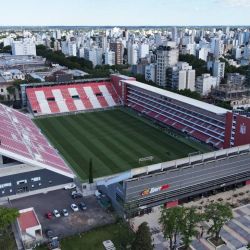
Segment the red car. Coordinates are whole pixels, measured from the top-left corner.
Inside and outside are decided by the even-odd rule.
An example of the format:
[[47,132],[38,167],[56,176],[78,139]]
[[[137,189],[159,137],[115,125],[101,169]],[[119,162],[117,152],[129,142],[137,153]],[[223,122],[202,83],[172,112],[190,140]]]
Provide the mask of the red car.
[[52,217],[52,213],[51,212],[47,212],[49,213],[45,213],[47,214],[45,215],[47,219],[51,219]]

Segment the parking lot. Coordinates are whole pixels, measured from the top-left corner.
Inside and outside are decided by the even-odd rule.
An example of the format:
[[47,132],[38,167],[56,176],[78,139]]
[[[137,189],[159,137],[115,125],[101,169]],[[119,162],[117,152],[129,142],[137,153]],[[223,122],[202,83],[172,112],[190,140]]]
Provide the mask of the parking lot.
[[[44,194],[40,194],[19,199],[11,201],[12,206],[21,209],[32,207],[34,207],[41,225],[44,233],[48,229],[52,230],[56,236],[61,237],[67,236],[90,230],[91,229],[101,225],[112,223],[115,221],[113,214],[109,212],[104,210],[97,201],[96,197],[94,196],[85,197],[76,199],[72,199],[71,194],[72,190],[58,190]],[[68,210],[69,216],[65,217],[61,215],[61,217],[57,218],[53,214],[51,219],[46,218],[46,213],[51,212],[56,209],[60,212],[65,208]],[[87,209],[83,211],[81,210],[74,212],[70,207],[73,202],[77,205],[83,200],[87,207]]]

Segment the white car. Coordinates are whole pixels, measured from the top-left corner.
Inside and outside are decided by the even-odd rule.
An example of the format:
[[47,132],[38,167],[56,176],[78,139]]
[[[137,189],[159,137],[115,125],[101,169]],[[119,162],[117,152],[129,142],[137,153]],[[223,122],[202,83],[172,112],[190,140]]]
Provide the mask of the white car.
[[53,210],[53,213],[56,218],[59,218],[61,216],[58,210],[54,209],[56,210]]
[[73,183],[71,183],[65,186],[64,187],[65,190],[68,190],[76,188],[76,185]]
[[62,212],[63,216],[67,217],[69,215],[67,209],[63,209]]
[[73,203],[72,205],[71,203],[71,208],[74,212],[79,211],[79,209],[77,205]]

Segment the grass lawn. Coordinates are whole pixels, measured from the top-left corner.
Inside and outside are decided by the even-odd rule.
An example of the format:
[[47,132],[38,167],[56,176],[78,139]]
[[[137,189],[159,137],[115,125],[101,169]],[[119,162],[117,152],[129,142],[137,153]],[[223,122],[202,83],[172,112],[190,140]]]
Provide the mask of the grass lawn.
[[[138,159],[143,157],[154,156],[153,162],[145,162],[144,165],[152,164],[184,157],[200,148],[195,142],[191,143],[185,139],[180,140],[170,136],[140,119],[119,109],[112,110],[95,112],[65,116],[44,118],[35,119],[35,121],[45,134],[76,172],[83,180],[88,178],[89,159],[92,157],[94,178],[121,172],[133,168],[140,167]],[[196,147],[192,146],[196,144]]]
[[[74,236],[65,238],[60,242],[62,250],[102,250],[104,249],[102,243],[103,241],[108,240],[112,240],[117,250],[122,249],[121,244],[125,245],[131,243],[133,239],[134,233],[130,231],[126,225],[118,223],[106,226],[90,231],[89,232]],[[42,246],[37,248],[35,249],[37,250],[44,250],[47,248]]]

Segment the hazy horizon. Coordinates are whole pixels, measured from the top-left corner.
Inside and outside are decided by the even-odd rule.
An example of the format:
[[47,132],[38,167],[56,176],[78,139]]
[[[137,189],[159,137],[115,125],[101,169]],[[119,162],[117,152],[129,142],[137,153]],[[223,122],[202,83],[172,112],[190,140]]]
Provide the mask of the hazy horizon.
[[44,0],[42,3],[35,0],[11,0],[11,7],[8,2],[4,1],[1,5],[0,26],[94,26],[165,26],[246,26],[250,21],[250,0],[188,0],[159,0],[158,1],[152,0],[105,0],[107,1],[99,0],[52,0],[54,1]]

